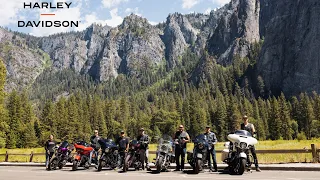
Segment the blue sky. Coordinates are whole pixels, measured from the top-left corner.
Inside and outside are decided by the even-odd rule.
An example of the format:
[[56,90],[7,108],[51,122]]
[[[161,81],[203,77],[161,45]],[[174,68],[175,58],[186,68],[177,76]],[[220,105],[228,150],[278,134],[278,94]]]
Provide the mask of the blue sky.
[[[1,0],[0,13],[0,26],[9,28],[13,30],[28,33],[37,36],[44,36],[56,33],[77,30],[79,31],[84,29],[93,23],[98,23],[103,25],[107,24],[114,27],[120,24],[125,16],[127,16],[132,13],[147,18],[152,25],[166,20],[166,17],[171,13],[178,12],[184,14],[195,12],[208,13],[212,10],[220,7],[229,2],[231,0],[66,0]],[[18,27],[18,20],[31,21],[80,21],[80,26],[77,28],[56,28],[58,27],[46,28]],[[60,9],[23,9],[24,2],[27,3],[31,3],[52,2],[55,6],[57,2],[72,2],[70,9],[66,8]],[[41,13],[55,13],[55,16],[40,16]]]

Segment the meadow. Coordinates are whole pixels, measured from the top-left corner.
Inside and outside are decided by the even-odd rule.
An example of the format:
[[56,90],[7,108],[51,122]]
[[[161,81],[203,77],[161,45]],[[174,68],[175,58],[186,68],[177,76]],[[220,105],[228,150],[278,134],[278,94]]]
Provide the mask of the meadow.
[[[294,140],[288,140],[266,141],[260,141],[256,146],[256,150],[264,150],[287,149],[311,149],[311,144],[315,144],[317,148],[320,148],[320,139],[314,139],[312,140],[300,140],[302,141]],[[311,153],[304,153],[302,154],[296,153],[292,154],[258,154],[259,163],[288,163],[307,162],[312,162],[312,157]],[[0,154],[5,154],[7,150],[9,154],[30,154],[32,150],[35,153],[45,153],[44,148],[33,148],[31,149],[0,149]],[[29,156],[9,155],[9,162],[29,162]],[[34,156],[33,162],[45,162],[45,156]],[[224,147],[224,143],[221,142],[216,145],[216,150],[222,150]],[[158,144],[150,144],[149,147],[150,151],[155,151]],[[189,143],[187,146],[187,151],[191,151],[193,148],[193,144]],[[217,153],[217,162],[221,164],[221,157],[220,153]],[[152,162],[152,160],[155,156],[154,154],[150,154],[149,161]],[[5,156],[0,156],[0,162],[3,162],[5,160]]]

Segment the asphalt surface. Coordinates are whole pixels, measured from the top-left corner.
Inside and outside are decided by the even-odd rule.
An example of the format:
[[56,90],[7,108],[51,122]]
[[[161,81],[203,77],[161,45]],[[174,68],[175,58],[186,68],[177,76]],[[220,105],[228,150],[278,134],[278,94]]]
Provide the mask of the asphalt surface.
[[46,171],[43,167],[0,167],[0,179],[7,180],[47,180],[68,179],[85,180],[89,179],[100,180],[127,180],[134,179],[145,180],[176,179],[209,179],[228,180],[226,179],[245,180],[249,179],[252,180],[274,180],[278,179],[289,180],[320,180],[320,171],[301,172],[297,171],[269,171],[255,172],[257,171],[247,172],[241,176],[233,176],[220,172],[207,172],[209,171],[202,172],[196,175],[190,171],[184,172],[164,172],[157,174],[152,172],[144,171],[129,171],[123,174],[121,171],[107,170],[102,170],[101,172],[97,172],[94,168],[87,170],[80,169],[76,171],[71,171],[71,168],[65,168],[61,170],[50,171]]

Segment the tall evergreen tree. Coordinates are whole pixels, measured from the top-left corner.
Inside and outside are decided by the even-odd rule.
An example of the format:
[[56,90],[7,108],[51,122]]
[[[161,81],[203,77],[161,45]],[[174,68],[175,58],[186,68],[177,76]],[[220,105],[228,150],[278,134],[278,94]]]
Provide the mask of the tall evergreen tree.
[[4,148],[6,144],[6,132],[10,131],[9,130],[9,127],[7,123],[8,119],[8,114],[7,110],[4,106],[5,91],[4,90],[6,79],[6,69],[4,64],[1,58],[0,59],[0,148]]
[[292,135],[293,133],[291,128],[291,124],[290,113],[288,108],[286,99],[283,93],[281,93],[281,95],[279,99],[279,116],[281,123],[281,132],[282,136],[285,140],[289,140],[292,139]]
[[270,137],[273,141],[274,140],[280,139],[281,135],[281,127],[280,112],[279,105],[277,100],[274,96],[271,101],[271,106],[269,114],[270,114],[269,119],[269,125]]

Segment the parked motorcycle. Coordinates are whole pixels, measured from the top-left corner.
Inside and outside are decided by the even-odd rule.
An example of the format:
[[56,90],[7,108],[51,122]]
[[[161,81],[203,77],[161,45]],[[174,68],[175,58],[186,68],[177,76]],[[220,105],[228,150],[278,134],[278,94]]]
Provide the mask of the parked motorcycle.
[[[72,170],[74,170],[74,171],[78,169],[78,167],[84,167],[85,169],[89,169],[90,165],[89,163],[90,153],[92,151],[94,151],[93,147],[92,147],[87,143],[83,141],[79,141],[74,144],[74,145],[77,154],[75,156],[73,162]],[[91,158],[95,158],[95,154],[93,152],[93,157]]]
[[207,162],[207,157],[208,151],[207,153],[208,145],[208,141],[205,135],[203,134],[201,134],[197,136],[194,141],[194,147],[193,152],[187,152],[187,158],[188,162],[191,166],[192,167],[195,174],[197,174],[201,171],[202,171],[204,166]]
[[156,154],[155,165],[157,169],[157,172],[165,171],[169,169],[170,163],[173,163],[175,158],[174,159],[174,155],[172,153],[172,148],[173,142],[172,137],[171,137],[168,135],[163,135],[159,140]]
[[144,169],[144,159],[145,151],[146,150],[142,149],[143,144],[144,143],[136,140],[132,140],[129,144],[129,149],[127,155],[126,155],[123,167],[123,171],[125,172],[130,168],[135,168],[135,170],[139,170],[140,168]]
[[106,139],[101,139],[97,141],[99,143],[101,147],[102,153],[99,160],[98,165],[98,171],[101,171],[103,167],[111,168],[114,169],[118,166],[118,162],[119,158],[118,147],[115,142],[110,139],[104,140]]
[[61,169],[65,166],[67,162],[72,162],[73,160],[73,156],[72,158],[71,152],[73,151],[73,147],[70,147],[69,143],[66,141],[65,141],[59,146],[58,144],[55,148],[55,152],[54,155],[51,159],[48,165],[48,170],[56,170],[57,168]]
[[235,175],[242,175],[244,172],[246,167],[251,167],[253,161],[253,157],[249,153],[250,148],[258,142],[257,139],[252,136],[248,131],[242,130],[238,130],[233,133],[234,134],[229,134],[227,138],[230,142],[225,143],[225,148],[222,152],[222,161],[228,164],[228,169],[230,174]]

